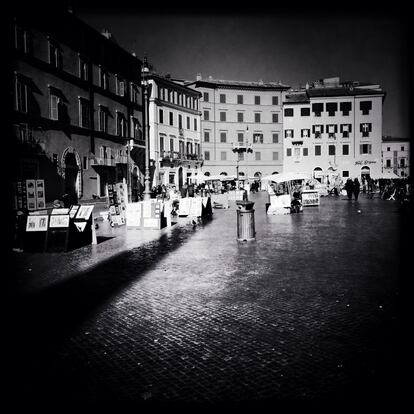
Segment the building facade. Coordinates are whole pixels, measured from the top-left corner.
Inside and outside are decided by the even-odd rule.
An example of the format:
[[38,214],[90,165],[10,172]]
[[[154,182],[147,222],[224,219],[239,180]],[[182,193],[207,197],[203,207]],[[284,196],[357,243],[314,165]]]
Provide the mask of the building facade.
[[[256,178],[276,172],[281,172],[283,167],[282,116],[282,102],[289,87],[280,83],[246,82],[239,82],[213,79],[203,80],[199,74],[196,81],[186,84],[201,93],[200,109],[202,116],[202,148],[204,160],[203,172],[207,175],[219,175],[236,176],[238,171],[241,178]],[[241,147],[251,148],[252,152],[236,152]]]
[[35,19],[29,14],[17,14],[10,26],[12,43],[11,50],[13,56],[10,76],[13,135],[13,151],[16,161],[13,167],[12,180],[17,181],[28,179],[45,179],[46,203],[60,198],[65,193],[78,200],[107,196],[107,183],[127,181],[130,188],[137,185],[138,176],[143,172],[145,146],[142,131],[141,61],[67,11],[59,9],[53,12],[53,17],[37,14]]
[[391,171],[401,177],[410,177],[410,142],[408,138],[401,138],[386,136],[384,136],[382,140],[382,164],[383,172],[387,171]]
[[330,78],[316,82],[310,86],[287,94],[283,106],[284,171],[308,173],[319,180],[323,180],[332,175],[339,175],[343,179],[359,177],[366,175],[376,175],[381,172],[382,107],[385,95],[379,85],[367,84],[362,84],[358,82],[340,82],[339,78]]
[[200,93],[184,85],[180,82],[164,77],[153,74],[150,78],[151,92],[149,100],[149,138],[151,173],[151,187],[159,184],[170,185],[175,185],[177,189],[181,189],[184,183],[197,182],[197,176],[203,164],[203,159],[201,153],[201,118],[199,108]]

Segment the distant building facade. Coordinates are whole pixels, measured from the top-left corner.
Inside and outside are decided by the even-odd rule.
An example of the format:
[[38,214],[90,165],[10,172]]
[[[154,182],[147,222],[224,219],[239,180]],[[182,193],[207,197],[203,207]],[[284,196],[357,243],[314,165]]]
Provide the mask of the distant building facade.
[[174,185],[180,190],[184,183],[196,182],[203,163],[201,151],[201,118],[199,106],[200,93],[184,85],[169,78],[154,74],[150,76],[151,94],[149,100],[149,136],[150,157],[152,161],[151,172],[151,187],[159,184]]
[[338,173],[344,179],[381,173],[382,109],[385,93],[378,85],[355,82],[340,82],[339,78],[328,78],[320,81],[299,90],[289,92],[283,104],[283,139],[284,145],[283,170],[290,172],[305,172],[320,180],[325,176]]
[[410,140],[407,138],[401,138],[386,136],[382,137],[382,165],[383,171],[391,171],[401,177],[410,177]]
[[[280,83],[246,82],[239,82],[213,79],[203,80],[199,74],[196,81],[186,84],[202,93],[200,105],[202,117],[202,148],[204,160],[203,172],[207,175],[221,175],[236,176],[237,166],[241,177],[259,177],[277,172],[281,172],[283,167],[282,114],[282,102],[289,87]],[[253,152],[239,154],[232,150],[240,146],[250,146]]]
[[52,16],[38,14],[33,19],[28,13],[16,15],[11,25],[12,72],[10,82],[10,94],[12,98],[13,150],[16,160],[13,170],[13,180],[45,179],[46,203],[59,198],[65,193],[70,194],[79,200],[107,196],[107,184],[125,179],[131,186],[135,186],[144,169],[144,158],[145,144],[142,131],[141,61],[84,23],[71,13],[64,10],[57,10]]

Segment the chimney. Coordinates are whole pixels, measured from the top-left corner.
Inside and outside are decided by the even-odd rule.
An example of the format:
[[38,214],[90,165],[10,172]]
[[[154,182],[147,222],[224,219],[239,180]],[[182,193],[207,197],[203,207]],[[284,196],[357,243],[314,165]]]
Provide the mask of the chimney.
[[211,80],[212,82],[213,78],[210,74],[208,78],[210,82]]
[[196,78],[197,81],[201,81],[202,79],[202,77],[201,73],[197,73]]

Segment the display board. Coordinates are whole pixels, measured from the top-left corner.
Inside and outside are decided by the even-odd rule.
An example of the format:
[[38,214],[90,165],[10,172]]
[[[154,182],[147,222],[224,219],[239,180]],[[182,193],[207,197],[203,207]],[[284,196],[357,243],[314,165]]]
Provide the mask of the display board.
[[51,252],[66,251],[68,250],[69,236],[69,230],[70,218],[69,214],[51,214],[49,217],[49,223],[47,239],[46,247],[46,251]]
[[134,203],[128,203],[126,206],[126,224],[128,228],[153,229],[161,229],[167,225],[167,220],[165,214],[164,202],[156,199],[152,199],[150,200],[142,201]]
[[115,184],[108,184],[108,192],[109,214],[109,219],[112,226],[120,226],[125,225],[126,221],[126,203],[127,191],[125,183],[119,183]]
[[70,227],[69,248],[72,249],[81,247],[87,245],[92,244],[92,240],[93,236],[92,234],[93,218],[93,214],[94,205],[75,205],[70,208],[69,215],[73,217],[70,221]]
[[320,194],[318,190],[303,190],[301,195],[302,199],[302,204],[304,207],[307,206],[316,206],[320,205]]
[[28,215],[26,219],[26,226],[23,245],[25,251],[34,252],[41,252],[45,251],[47,242],[48,234],[48,229],[49,217],[46,212],[46,214],[38,214]]

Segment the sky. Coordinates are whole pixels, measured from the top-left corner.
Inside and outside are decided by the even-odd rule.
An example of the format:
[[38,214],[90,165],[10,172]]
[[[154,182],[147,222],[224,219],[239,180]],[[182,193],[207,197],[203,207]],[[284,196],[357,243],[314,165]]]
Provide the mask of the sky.
[[335,10],[318,14],[308,10],[278,10],[266,9],[262,12],[249,13],[245,9],[240,12],[193,10],[148,9],[141,11],[136,8],[118,6],[106,7],[91,7],[80,1],[74,13],[85,22],[97,30],[108,29],[122,48],[142,59],[145,54],[159,75],[171,74],[173,78],[195,80],[197,74],[201,74],[204,79],[209,78],[242,81],[279,81],[294,88],[322,78],[339,76],[341,80],[355,80],[380,84],[386,94],[383,109],[383,135],[410,138],[410,87],[412,66],[407,37],[407,28],[401,14],[361,12],[341,13]]

